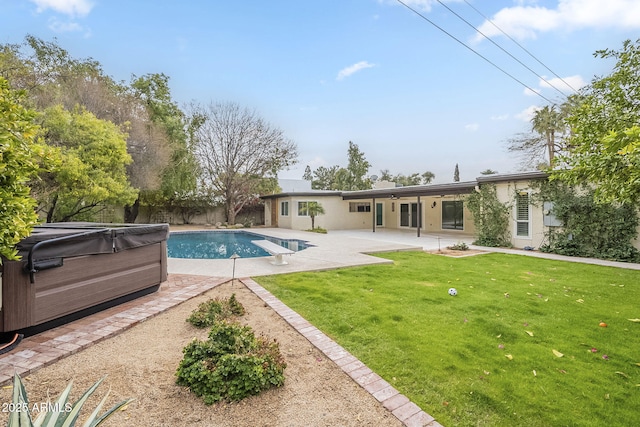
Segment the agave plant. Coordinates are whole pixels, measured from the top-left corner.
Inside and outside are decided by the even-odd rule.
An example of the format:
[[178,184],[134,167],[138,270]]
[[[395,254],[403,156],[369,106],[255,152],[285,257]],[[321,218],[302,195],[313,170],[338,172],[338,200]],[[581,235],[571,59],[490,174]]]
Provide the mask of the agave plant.
[[[104,379],[104,377],[99,380],[91,387],[73,404],[68,401],[73,382],[70,382],[54,403],[49,402],[39,407],[39,413],[35,420],[32,419],[32,412],[29,403],[26,389],[18,373],[14,374],[13,388],[12,411],[9,418],[8,427],[74,427],[81,410],[88,399]],[[119,402],[101,416],[99,413],[109,394],[108,392],[85,422],[82,427],[94,427],[100,425],[118,410],[133,400],[129,399]]]

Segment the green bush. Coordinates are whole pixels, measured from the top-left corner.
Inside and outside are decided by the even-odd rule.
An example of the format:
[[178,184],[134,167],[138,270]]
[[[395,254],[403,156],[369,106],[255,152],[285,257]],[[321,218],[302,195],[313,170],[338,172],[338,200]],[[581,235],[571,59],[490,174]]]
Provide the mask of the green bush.
[[459,242],[453,245],[449,246],[448,245],[448,249],[454,250],[463,251],[469,250],[469,246],[464,242]]
[[327,234],[327,230],[321,227],[316,227],[312,229],[308,229],[305,231],[312,232],[322,234]]
[[509,216],[510,206],[501,202],[498,198],[495,185],[485,184],[480,187],[479,191],[472,193],[466,197],[467,206],[473,216],[473,221],[476,229],[477,237],[473,244],[481,246],[492,247],[511,247],[511,238],[509,230]]
[[638,217],[636,207],[623,204],[597,203],[593,189],[570,187],[558,182],[546,183],[541,188],[541,197],[543,201],[553,201],[552,213],[562,222],[563,227],[555,227],[550,229],[546,236],[548,242],[540,247],[541,251],[573,256],[590,257],[630,262],[640,262],[640,252],[633,246],[632,241],[637,237]]
[[227,319],[236,316],[244,316],[245,310],[241,303],[237,301],[234,293],[232,296],[228,299],[219,298],[211,299],[200,304],[191,314],[187,319],[188,322],[199,328],[210,327],[217,321]]
[[207,404],[212,404],[221,400],[236,401],[270,388],[281,386],[284,382],[284,370],[286,366],[276,340],[270,341],[263,337],[256,337],[250,327],[224,321],[214,323],[207,341],[194,340],[183,349],[184,356],[177,370],[177,384],[186,386]]

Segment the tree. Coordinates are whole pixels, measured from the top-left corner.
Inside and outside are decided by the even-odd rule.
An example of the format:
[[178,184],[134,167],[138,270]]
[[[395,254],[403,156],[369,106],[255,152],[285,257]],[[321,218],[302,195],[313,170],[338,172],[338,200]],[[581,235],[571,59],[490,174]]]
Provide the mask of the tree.
[[380,175],[379,180],[382,181],[393,181],[394,177],[393,176],[390,172],[389,169],[384,169],[380,170]]
[[489,168],[482,171],[479,173],[482,175],[487,175],[498,174],[498,171],[493,170]]
[[458,164],[456,163],[454,172],[454,176],[453,178],[454,182],[458,182],[460,181],[459,168]]
[[308,164],[305,168],[305,169],[302,179],[308,181],[312,181],[313,179],[313,175],[311,169],[309,165]]
[[[200,118],[196,117],[187,118],[172,99],[168,83],[169,78],[163,74],[148,74],[133,79],[132,86],[134,98],[144,106],[143,111],[149,119],[143,122],[142,133],[135,139],[130,136],[128,142],[130,151],[134,160],[128,170],[130,177],[138,177],[134,184],[142,190],[134,205],[125,207],[126,221],[131,223],[135,220],[139,203],[143,200],[147,204],[152,203],[161,203],[165,209],[180,205],[182,212],[190,204],[200,207],[205,199],[197,189],[198,165],[188,141],[193,134],[193,129],[199,126]],[[155,167],[155,173],[136,174],[135,171],[146,165],[152,166],[152,160]],[[152,152],[156,155],[149,156]]]
[[49,107],[38,119],[43,129],[42,136],[47,144],[55,149],[62,160],[48,172],[41,174],[41,179],[34,184],[34,194],[39,204],[39,208],[46,216],[47,222],[68,221],[75,219],[91,220],[93,215],[111,205],[122,205],[131,203],[137,198],[137,191],[130,186],[126,174],[126,165],[132,160],[126,150],[126,135],[113,123],[98,119],[91,113],[78,107],[71,112],[66,110],[61,106]]
[[532,126],[532,130],[543,137],[546,147],[550,167],[553,167],[556,148],[556,132],[563,129],[563,118],[557,110],[555,105],[550,106],[546,105],[541,109],[536,111],[531,121]]
[[8,82],[0,76],[0,265],[3,257],[11,260],[16,258],[17,253],[15,246],[21,239],[29,235],[38,219],[34,209],[36,204],[34,199],[30,197],[29,180],[35,177],[39,169],[38,160],[45,157],[45,148],[35,142],[38,129],[33,123],[35,112],[26,109],[20,104],[24,97],[24,92],[10,91]]
[[508,151],[520,154],[524,164],[529,168],[535,165],[538,169],[553,167],[559,154],[566,152],[568,139],[570,135],[570,129],[567,122],[567,118],[580,101],[580,95],[571,95],[559,106],[554,105],[546,106],[536,110],[531,120],[531,131],[527,133],[521,133],[508,141]]
[[280,129],[273,127],[252,111],[245,109],[234,103],[210,104],[206,108],[196,105],[192,107],[194,115],[200,118],[200,122],[194,129],[194,152],[202,171],[202,178],[205,184],[213,189],[215,194],[221,197],[225,205],[228,223],[234,224],[237,213],[249,202],[257,197],[265,179],[275,180],[279,171],[295,163],[297,159],[296,145],[285,137]]
[[606,59],[613,58],[617,61],[610,75],[593,79],[591,83],[583,92],[581,102],[568,118],[572,133],[569,140],[570,148],[567,154],[559,157],[563,168],[552,171],[551,178],[563,181],[569,184],[588,182],[595,186],[595,195],[598,200],[611,202],[630,203],[637,207],[640,202],[640,103],[640,39],[635,42],[625,41],[621,50],[605,50],[597,51],[594,56]]
[[325,211],[322,205],[318,202],[314,201],[310,201],[307,205],[307,212],[311,219],[312,228],[310,229],[315,229],[315,217],[317,216],[325,213]]
[[348,191],[370,189],[372,186],[372,180],[366,175],[371,166],[357,145],[350,141],[347,155],[348,157],[348,163],[346,168],[336,165],[328,167],[321,166],[313,172],[312,189],[336,190],[344,190]]
[[435,174],[429,171],[426,171],[421,175],[422,179],[422,184],[428,184],[432,182],[435,178]]
[[406,176],[403,174],[399,174],[392,178],[392,181],[398,185],[407,186],[418,185],[422,183],[422,177],[417,173],[413,173],[413,174]]
[[357,145],[350,141],[349,140],[348,157],[348,164],[346,169],[348,173],[346,181],[340,190],[361,190],[370,189],[372,185],[370,178],[366,177],[371,166]]
[[381,175],[379,179],[383,181],[387,181],[396,183],[397,185],[408,186],[415,185],[428,184],[432,182],[435,177],[435,174],[429,171],[427,171],[421,174],[417,173],[413,173],[407,176],[401,173],[396,175],[392,175],[388,169],[380,170]]
[[[127,149],[132,159],[127,168],[127,175],[132,186],[140,190],[140,196],[148,200],[158,201],[166,207],[175,196],[185,200],[184,194],[195,191],[195,179],[184,164],[192,166],[196,163],[185,159],[185,134],[184,115],[171,99],[167,76],[160,74],[150,74],[139,77],[133,76],[130,85],[115,81],[104,73],[99,63],[91,58],[81,59],[74,58],[55,42],[47,42],[33,36],[27,36],[22,44],[0,45],[0,75],[6,75],[13,87],[28,90],[30,103],[40,111],[55,105],[61,105],[70,112],[78,105],[92,113],[98,119],[111,121],[127,132]],[[125,222],[134,222],[140,201],[139,197],[133,204],[125,206]],[[176,184],[184,184],[190,188],[186,190]],[[158,191],[162,193],[155,195],[149,193]]]

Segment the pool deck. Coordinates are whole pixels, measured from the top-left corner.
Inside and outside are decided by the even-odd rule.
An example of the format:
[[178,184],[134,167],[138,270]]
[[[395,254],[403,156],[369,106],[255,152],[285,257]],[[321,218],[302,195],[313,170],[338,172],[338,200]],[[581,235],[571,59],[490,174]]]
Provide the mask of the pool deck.
[[[371,255],[380,252],[410,250],[429,250],[443,248],[461,241],[470,244],[473,238],[469,236],[458,236],[449,234],[416,236],[415,232],[406,232],[379,230],[374,233],[370,230],[339,230],[324,234],[277,228],[257,228],[249,231],[281,239],[296,239],[305,241],[314,246],[285,257],[286,265],[272,265],[273,257],[239,259],[235,259],[235,277],[249,277],[305,271],[322,270],[353,266],[386,263],[390,262]],[[169,258],[169,271],[173,273],[232,277],[234,263],[233,259],[213,260],[201,260]]]
[[[588,258],[581,258],[514,249],[477,247],[472,245],[474,237],[450,232],[434,233],[424,233],[418,238],[415,231],[406,231],[379,229],[374,233],[371,229],[351,230],[335,230],[325,234],[277,228],[253,228],[250,232],[283,239],[296,239],[306,241],[313,246],[285,257],[286,265],[272,265],[273,257],[236,259],[235,264],[235,277],[248,277],[306,271],[314,271],[362,265],[389,263],[389,261],[370,255],[381,252],[412,250],[435,250],[442,249],[460,242],[466,243],[470,248],[490,252],[497,252],[600,265],[631,269],[640,269],[640,264],[627,263]],[[214,260],[202,260],[169,258],[168,265],[170,273],[225,277],[233,276],[234,263],[232,259]],[[181,226],[178,231],[186,231]]]
[[327,235],[284,229],[257,228],[250,231],[283,239],[299,239],[307,241],[314,246],[286,257],[288,265],[272,265],[272,257],[244,259],[237,259],[234,272],[233,260],[194,260],[169,258],[168,262],[169,278],[157,292],[64,325],[24,339],[16,348],[0,356],[0,386],[10,383],[15,371],[25,376],[89,346],[120,333],[185,301],[228,281],[233,274],[285,320],[342,369],[348,375],[366,390],[406,426],[423,426],[436,427],[441,425],[362,363],[255,282],[249,277],[302,271],[323,270],[351,266],[386,263],[386,261],[367,254],[389,251],[416,250],[436,250],[460,242],[465,242],[473,249],[508,253],[640,270],[640,264],[623,263],[591,259],[568,257],[529,251],[502,249],[478,248],[471,246],[472,237],[447,233],[416,236],[415,232],[392,230],[378,230],[374,233],[370,230],[332,231]]

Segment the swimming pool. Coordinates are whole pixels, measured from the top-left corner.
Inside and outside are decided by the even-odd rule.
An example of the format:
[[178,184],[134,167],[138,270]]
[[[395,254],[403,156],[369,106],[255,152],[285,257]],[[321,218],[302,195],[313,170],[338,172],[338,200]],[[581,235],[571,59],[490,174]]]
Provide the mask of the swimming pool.
[[294,239],[284,240],[244,231],[221,230],[223,231],[196,231],[172,232],[167,242],[168,256],[172,258],[205,259],[229,259],[234,253],[243,258],[271,256],[265,250],[251,243],[251,240],[268,240],[291,250],[298,251],[305,249],[309,246],[305,241]]

